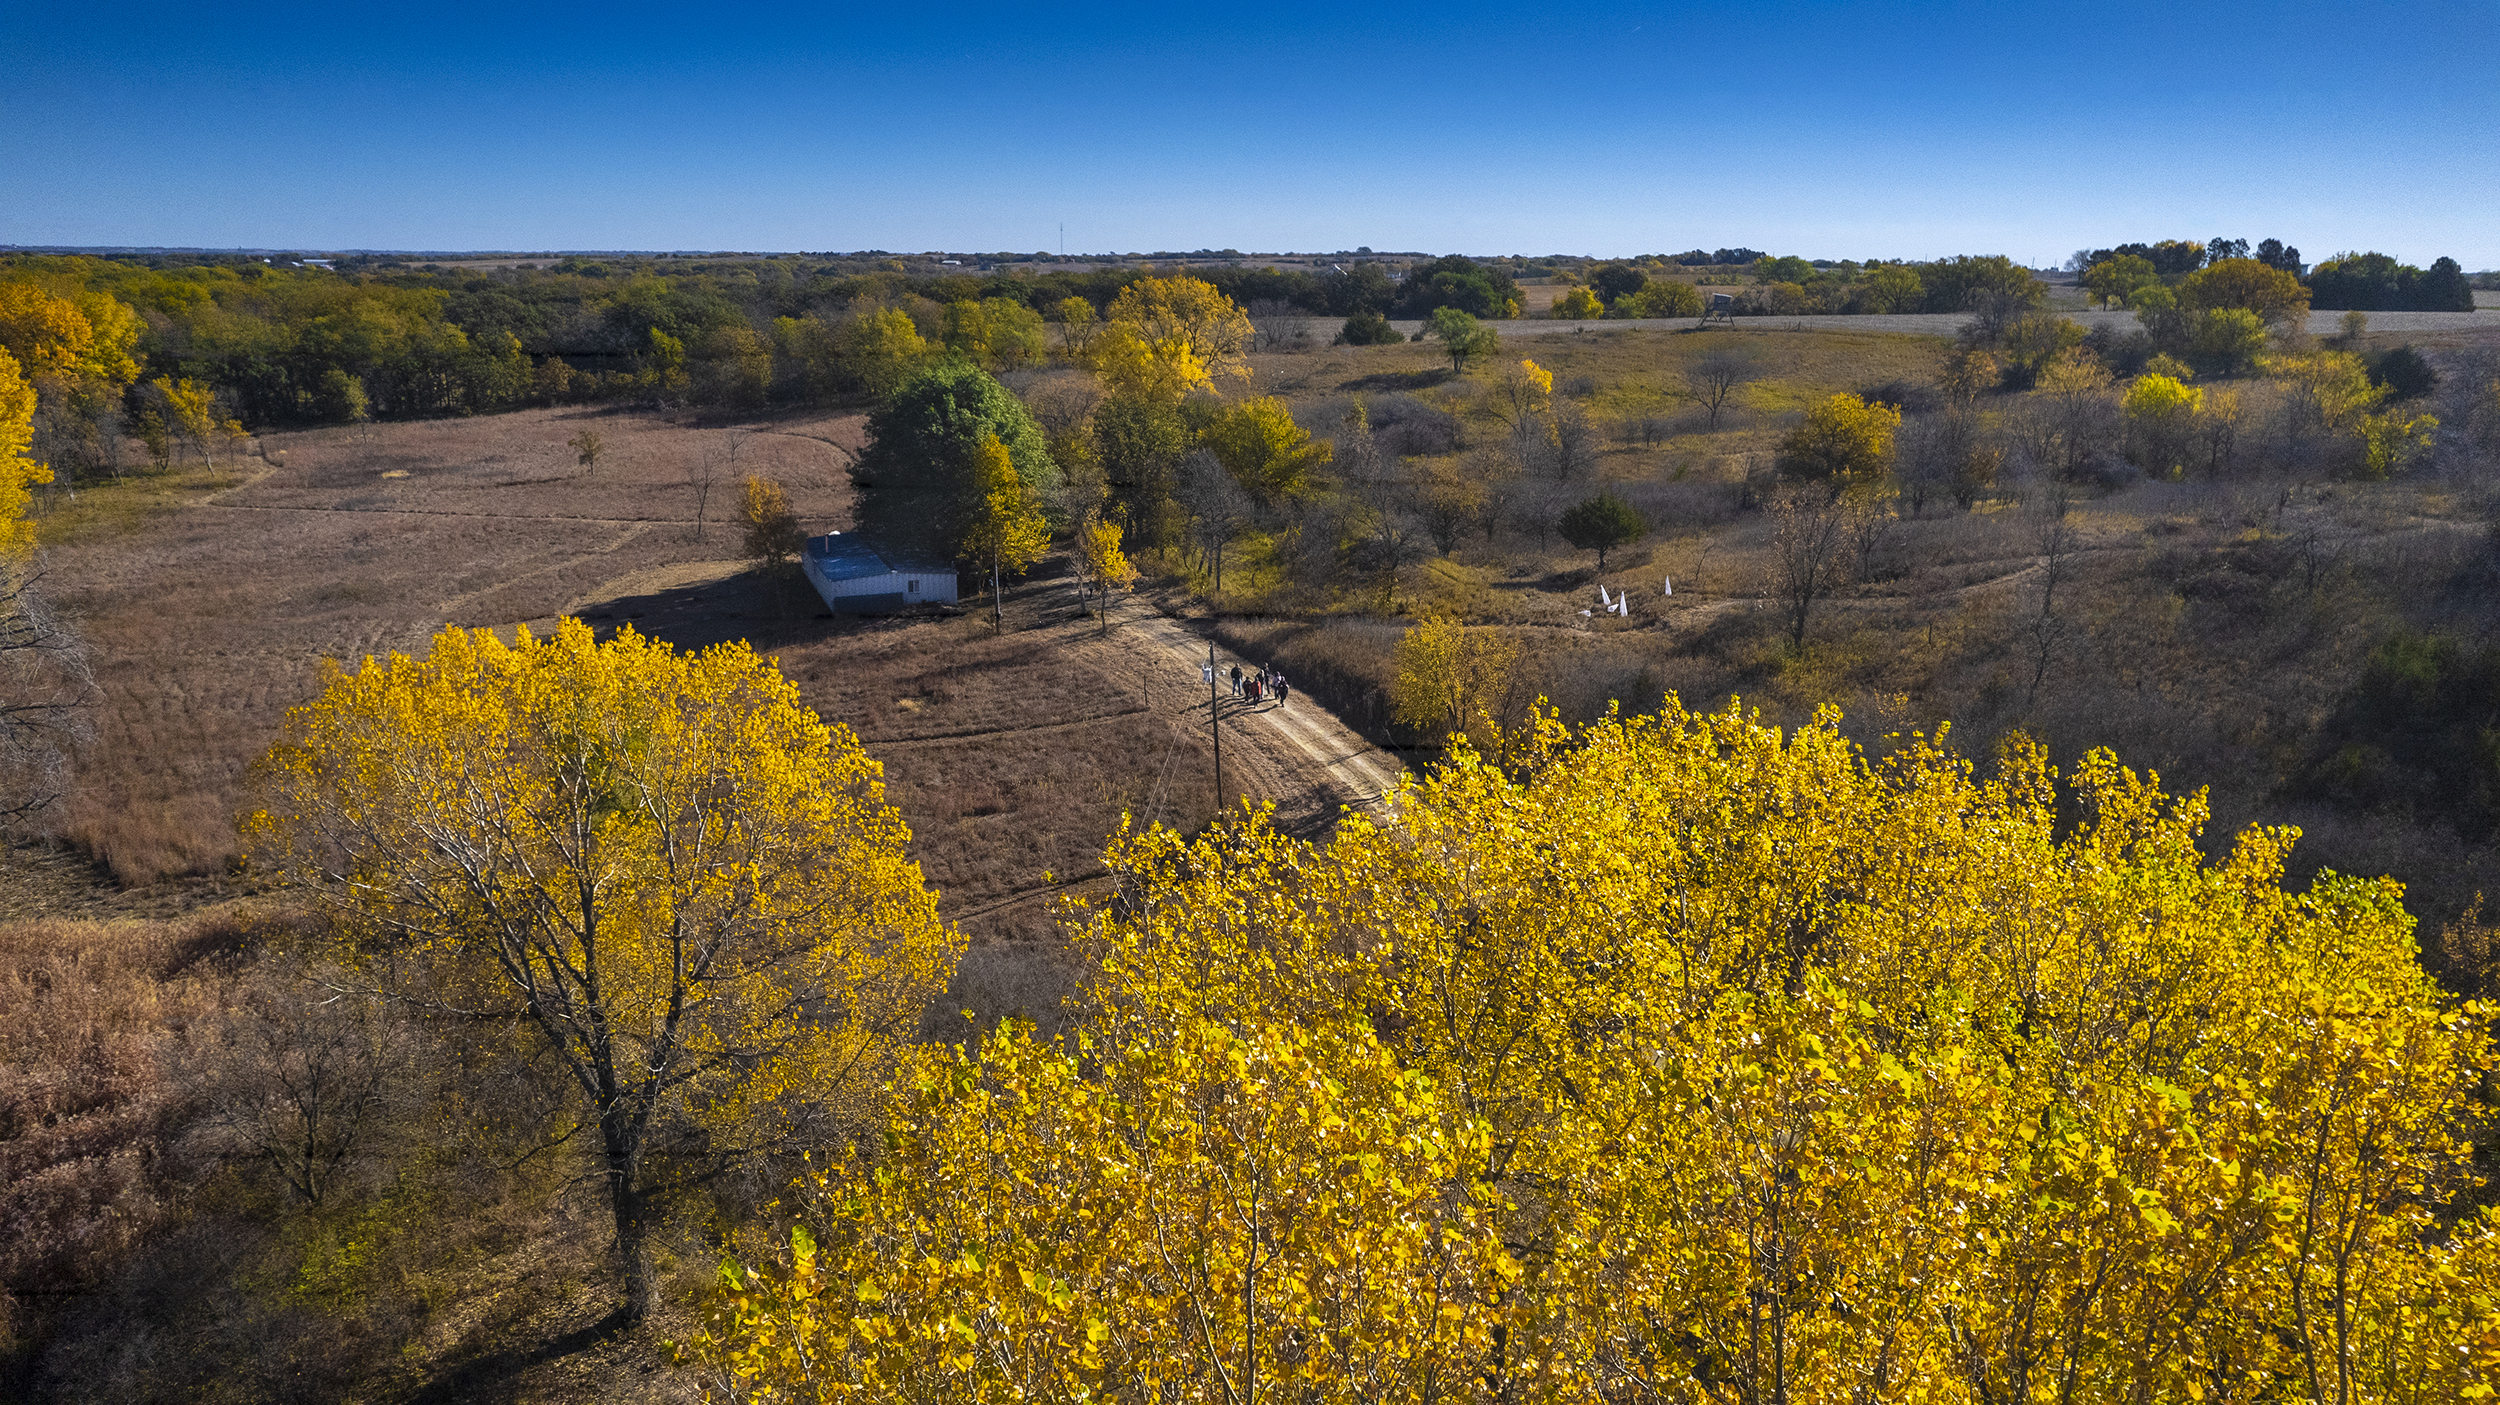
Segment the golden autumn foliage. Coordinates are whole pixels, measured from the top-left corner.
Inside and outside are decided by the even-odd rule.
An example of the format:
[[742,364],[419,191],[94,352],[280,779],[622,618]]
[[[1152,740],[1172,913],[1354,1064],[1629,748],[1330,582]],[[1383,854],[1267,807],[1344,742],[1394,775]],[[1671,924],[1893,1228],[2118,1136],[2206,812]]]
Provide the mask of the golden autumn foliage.
[[1089,512],[1075,532],[1076,559],[1081,582],[1098,593],[1098,610],[1106,632],[1108,599],[1113,589],[1128,589],[1140,574],[1122,550],[1123,527]]
[[776,480],[750,474],[743,480],[741,505],[744,528],[744,544],[747,554],[771,565],[784,565],[795,559],[804,548],[805,536],[784,486]]
[[948,981],[960,942],[939,920],[898,813],[884,801],[880,769],[847,730],[819,721],[771,662],[736,644],[685,656],[627,630],[605,643],[569,619],[550,638],[505,645],[489,631],[444,630],[425,660],[395,654],[334,675],[319,700],[295,710],[256,776],[256,803],[242,824],[251,863],[306,892],[338,919],[339,959],[392,996],[484,1019],[544,1054],[571,1088],[580,1130],[597,1148],[616,1224],[628,1316],[650,1303],[642,1241],[659,1187],[740,1152],[814,1142],[870,1116],[880,1084],[909,1059],[922,1008]]
[[1498,709],[1517,655],[1517,644],[1499,630],[1470,630],[1454,619],[1437,615],[1418,622],[1401,636],[1394,653],[1395,677],[1390,690],[1393,720],[1412,726],[1437,729],[1446,734],[1464,734],[1472,726],[1499,720],[1491,715]]
[[1609,720],[1576,735],[1545,719],[1491,764],[1466,753],[1393,796],[1385,823],[1350,816],[1324,844],[1287,839],[1256,813],[1195,839],[1125,830],[1107,855],[1117,895],[1083,920],[1085,1033],[1063,1048],[1011,1029],[916,1083],[882,1158],[841,1163],[820,1181],[814,1230],[778,1268],[731,1267],[701,1350],[734,1398],[1217,1401],[2453,1401],[2490,1398],[2500,1354],[2500,1237],[2489,1214],[2461,1214],[2479,1086],[2494,1068],[2490,1006],[2448,1000],[2422,973],[2395,886],[2326,874],[2301,893],[2281,886],[2291,831],[2251,829],[2212,862],[2197,847],[2204,807],[2095,754],[2071,777],[2082,819],[2060,825],[2050,770],[2018,743],[1985,781],[1926,738],[1872,760],[1841,738],[1833,713],[1787,737],[1735,711],[1695,716],[1670,703],[1658,719]]
[[1333,445],[1317,440],[1297,423],[1285,401],[1274,397],[1256,397],[1219,413],[1203,432],[1201,441],[1239,485],[1267,501],[1294,498],[1307,489],[1312,471],[1333,462]]
[[6,349],[0,349],[0,564],[31,551],[36,543],[36,527],[24,518],[32,501],[31,488],[52,482],[51,470],[27,456],[33,440],[32,420],[38,403],[35,391],[23,376],[18,362]]
[[1051,535],[1040,507],[1014,467],[1010,451],[995,434],[985,432],[972,448],[974,497],[977,505],[964,544],[965,554],[988,562],[994,572],[1021,570],[1048,550]]
[[1084,344],[1088,361],[1117,392],[1170,401],[1223,380],[1245,380],[1251,375],[1246,356],[1255,332],[1246,314],[1217,288],[1201,279],[1146,277],[1126,285],[1109,304],[1101,326]]
[[105,293],[86,291],[64,298],[31,283],[0,283],[0,348],[15,356],[25,376],[56,376],[93,381],[116,391],[136,379],[139,370],[135,349],[144,326],[132,308]]
[[1558,297],[1552,306],[1550,315],[1556,319],[1571,320],[1594,320],[1605,316],[1605,305],[1590,288],[1575,285],[1568,288]]
[[1899,409],[1845,392],[1832,395],[1809,407],[1804,421],[1781,442],[1778,461],[1782,471],[1797,477],[1824,481],[1838,488],[1862,488],[1881,478],[1893,462],[1894,437],[1902,419]]

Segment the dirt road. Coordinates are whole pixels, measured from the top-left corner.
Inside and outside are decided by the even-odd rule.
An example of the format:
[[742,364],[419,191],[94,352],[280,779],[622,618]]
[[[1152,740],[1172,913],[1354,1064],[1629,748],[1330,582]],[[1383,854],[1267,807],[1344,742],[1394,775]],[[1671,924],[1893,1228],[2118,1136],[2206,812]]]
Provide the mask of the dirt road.
[[[1262,770],[1276,767],[1319,785],[1340,804],[1377,816],[1385,813],[1382,801],[1406,770],[1397,759],[1368,742],[1326,709],[1296,693],[1283,703],[1268,701],[1254,706],[1231,695],[1228,670],[1239,664],[1247,673],[1255,666],[1217,645],[1211,654],[1218,676],[1212,701],[1220,708],[1226,765]],[[1145,602],[1130,598],[1115,601],[1110,612],[1113,630],[1203,694],[1206,688],[1202,672],[1210,663],[1209,643]],[[1209,700],[1202,697],[1190,711],[1203,727]]]

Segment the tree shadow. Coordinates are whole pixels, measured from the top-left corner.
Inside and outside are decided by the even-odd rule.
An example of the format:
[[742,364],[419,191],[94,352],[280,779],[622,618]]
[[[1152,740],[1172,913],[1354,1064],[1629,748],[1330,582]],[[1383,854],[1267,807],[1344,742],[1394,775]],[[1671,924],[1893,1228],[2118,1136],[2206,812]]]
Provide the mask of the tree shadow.
[[1400,392],[1426,389],[1446,383],[1455,378],[1457,373],[1448,367],[1434,367],[1428,369],[1405,372],[1386,372],[1350,379],[1339,383],[1337,390],[1351,392]]
[[528,1372],[604,1343],[626,1329],[620,1309],[537,1345],[492,1353],[472,1360],[435,1379],[408,1398],[415,1405],[465,1405],[469,1402],[506,1402],[520,1399]]

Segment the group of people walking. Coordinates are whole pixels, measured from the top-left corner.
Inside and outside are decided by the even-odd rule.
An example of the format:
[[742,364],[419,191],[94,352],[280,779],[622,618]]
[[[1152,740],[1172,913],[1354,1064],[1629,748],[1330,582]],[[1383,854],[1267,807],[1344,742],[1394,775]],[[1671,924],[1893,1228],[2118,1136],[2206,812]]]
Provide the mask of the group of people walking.
[[1238,663],[1230,668],[1230,681],[1234,696],[1255,705],[1271,699],[1281,705],[1290,693],[1289,685],[1282,672],[1268,668],[1258,668],[1246,673]]

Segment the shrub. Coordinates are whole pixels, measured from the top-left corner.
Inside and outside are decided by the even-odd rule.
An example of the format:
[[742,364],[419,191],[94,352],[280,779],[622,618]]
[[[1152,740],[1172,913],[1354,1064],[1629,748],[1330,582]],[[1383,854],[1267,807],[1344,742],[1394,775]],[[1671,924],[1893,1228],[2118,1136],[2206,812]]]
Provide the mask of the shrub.
[[1393,344],[1402,342],[1406,339],[1391,326],[1386,316],[1377,310],[1364,309],[1347,318],[1340,334],[1340,340],[1346,344],[1360,346]]
[[1552,305],[1551,316],[1559,320],[1589,320],[1606,316],[1606,307],[1589,288],[1575,286],[1570,288]]
[[1557,528],[1564,539],[1577,549],[1596,551],[1600,571],[1604,568],[1606,554],[1611,548],[1637,541],[1649,531],[1649,523],[1635,508],[1609,491],[1601,493],[1571,506],[1558,519]]
[[2478,840],[2500,829],[2500,735],[2493,730],[2492,700],[2500,697],[2500,648],[2469,648],[2444,635],[2400,631],[2381,642],[2320,732],[2315,750],[2287,790],[2369,811],[2417,811],[2452,817],[2460,834]]
[[1830,396],[1809,410],[1806,420],[1782,442],[1777,461],[1780,471],[1792,477],[1820,480],[1840,486],[1864,485],[1880,478],[1892,463],[1894,435],[1901,421],[1900,410],[1881,404],[1870,404],[1855,394],[1843,393]]
[[2437,372],[2421,354],[2409,346],[2398,346],[2373,359],[2368,367],[2371,383],[2387,388],[2398,401],[2428,396],[2440,381]]

